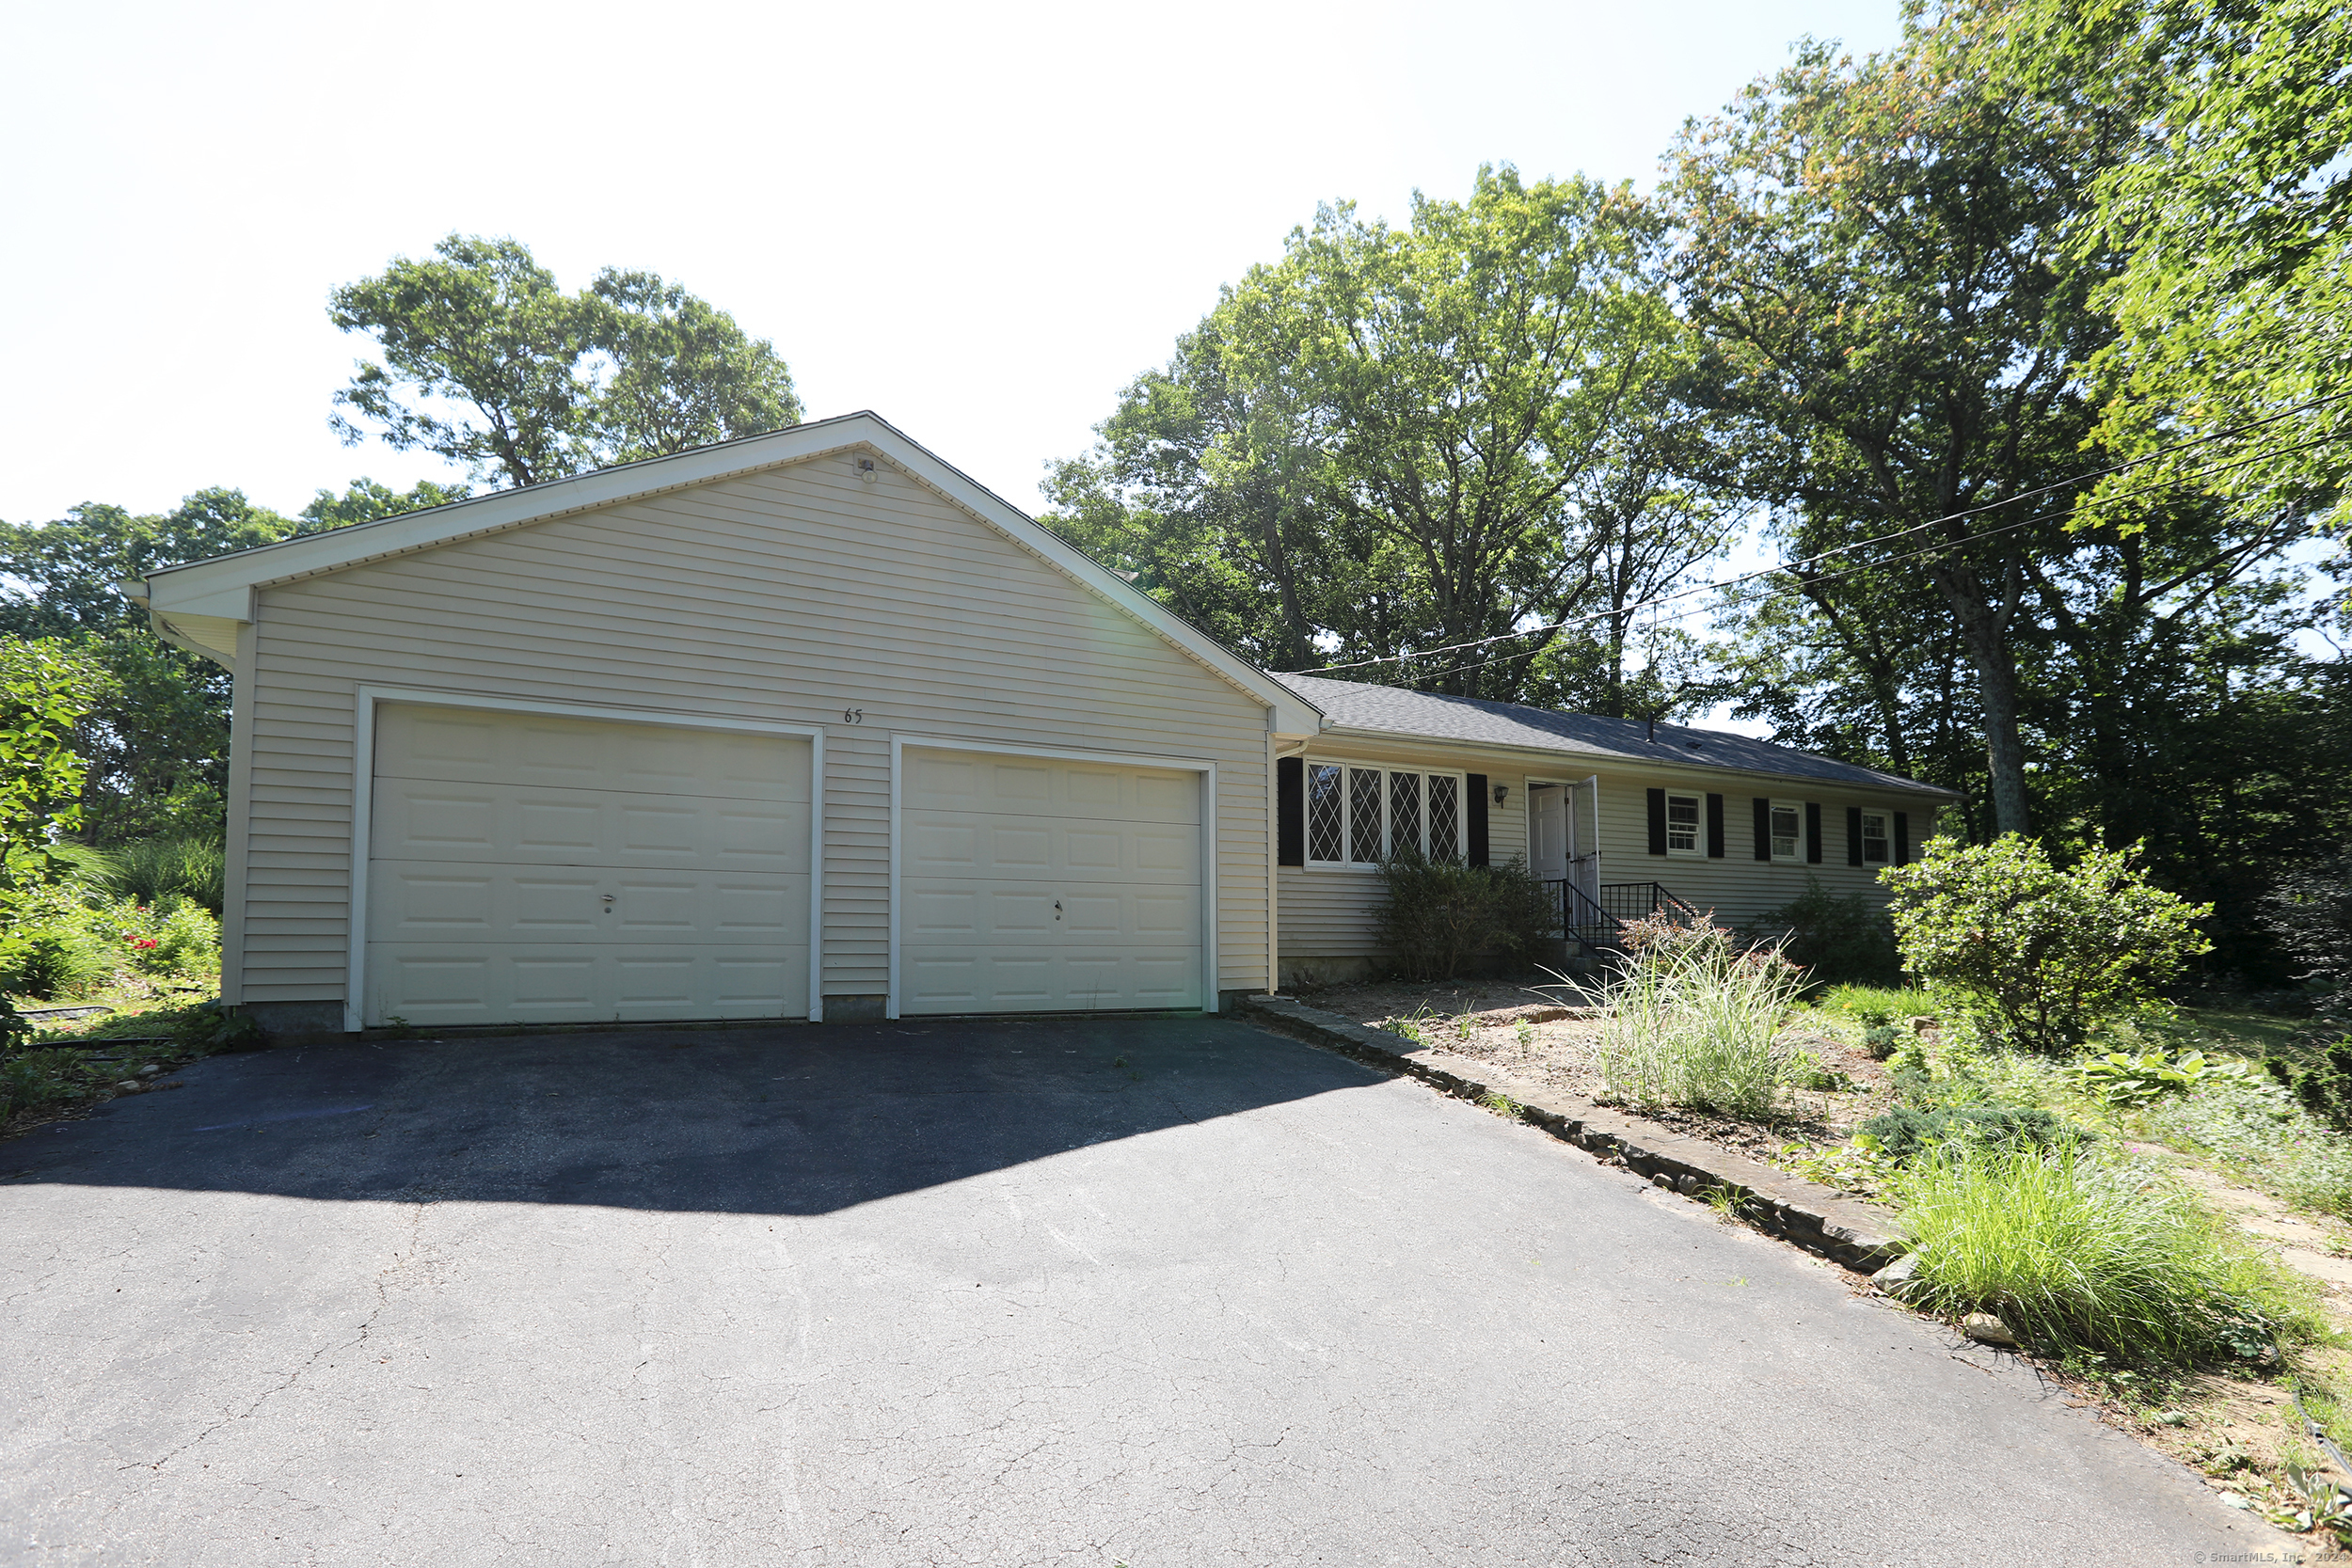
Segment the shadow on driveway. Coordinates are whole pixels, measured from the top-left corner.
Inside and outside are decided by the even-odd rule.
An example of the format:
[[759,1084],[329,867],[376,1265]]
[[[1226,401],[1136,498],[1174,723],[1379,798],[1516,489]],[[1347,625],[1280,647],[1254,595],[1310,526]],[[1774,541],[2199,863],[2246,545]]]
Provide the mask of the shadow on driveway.
[[1027,1021],[912,1021],[889,1023],[505,1037],[287,1049],[206,1060],[180,1073],[184,1088],[116,1101],[85,1120],[44,1128],[0,1147],[0,1181],[262,1193],[325,1200],[476,1200],[739,1213],[818,1214],[1106,1142],[1379,1081],[1372,1070],[1242,1023],[1209,1018]]

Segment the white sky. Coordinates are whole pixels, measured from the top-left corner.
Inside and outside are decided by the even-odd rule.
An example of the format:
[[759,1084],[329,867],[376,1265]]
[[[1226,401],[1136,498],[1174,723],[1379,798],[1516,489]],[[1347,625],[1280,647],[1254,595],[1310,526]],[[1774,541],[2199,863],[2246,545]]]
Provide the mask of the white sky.
[[327,325],[327,292],[455,230],[515,235],[573,289],[605,264],[655,269],[724,308],[787,358],[812,417],[869,407],[1028,511],[1045,460],[1083,451],[1126,379],[1160,361],[1216,293],[1330,198],[1401,217],[1411,189],[1459,197],[1482,160],[1645,182],[1682,118],[1713,109],[1806,31],[1880,49],[1898,35],[1896,0],[1692,0],[1679,6],[1454,4],[901,7],[507,5],[119,5],[17,7],[0,69],[0,519],[40,521],[92,499],[159,511],[204,484],[230,484],[285,511],[364,473],[395,484],[453,475],[433,458],[341,445],[326,428],[331,398],[364,345]]

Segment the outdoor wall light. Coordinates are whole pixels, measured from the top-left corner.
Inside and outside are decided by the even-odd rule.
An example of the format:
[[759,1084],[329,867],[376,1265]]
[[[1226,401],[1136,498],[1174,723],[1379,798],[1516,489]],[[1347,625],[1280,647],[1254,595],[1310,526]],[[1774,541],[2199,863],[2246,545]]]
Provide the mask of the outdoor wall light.
[[1509,786],[1499,784],[1493,786],[1493,800],[1498,806],[1502,805],[1506,800],[1509,792]]

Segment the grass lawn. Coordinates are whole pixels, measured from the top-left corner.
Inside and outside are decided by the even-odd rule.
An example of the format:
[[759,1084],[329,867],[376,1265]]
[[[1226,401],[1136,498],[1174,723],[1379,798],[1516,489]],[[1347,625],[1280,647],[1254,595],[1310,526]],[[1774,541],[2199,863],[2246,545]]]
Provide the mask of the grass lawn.
[[2209,1035],[2223,1049],[2254,1057],[2276,1053],[2296,1061],[2308,1054],[2308,1048],[2296,1046],[2293,1037],[2296,1029],[2309,1021],[2292,1016],[2265,1012],[2215,1008],[2183,1008],[2182,1023]]

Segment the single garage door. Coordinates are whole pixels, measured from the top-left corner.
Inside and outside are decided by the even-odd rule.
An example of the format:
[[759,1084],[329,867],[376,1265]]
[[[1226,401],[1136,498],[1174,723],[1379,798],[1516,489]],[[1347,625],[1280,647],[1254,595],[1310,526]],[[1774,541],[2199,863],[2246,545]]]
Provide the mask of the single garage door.
[[808,1014],[812,746],[800,738],[402,704],[378,708],[367,900],[364,1021],[441,1024],[791,1017]]
[[901,1014],[1203,1006],[1202,775],[1164,768],[909,749],[901,765],[899,984]]

